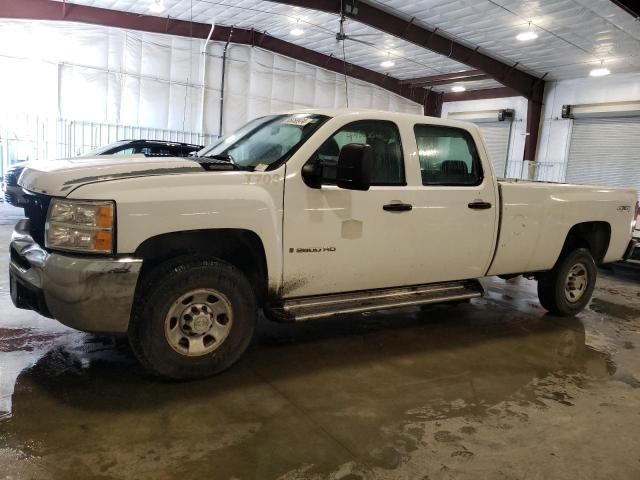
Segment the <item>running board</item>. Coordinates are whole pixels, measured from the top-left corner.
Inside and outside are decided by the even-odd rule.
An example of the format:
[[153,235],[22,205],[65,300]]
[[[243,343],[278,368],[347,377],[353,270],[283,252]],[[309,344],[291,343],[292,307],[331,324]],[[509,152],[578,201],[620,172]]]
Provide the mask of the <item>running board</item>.
[[442,283],[387,289],[360,291],[345,293],[287,299],[268,309],[268,313],[276,320],[285,321],[300,321],[328,317],[341,314],[355,313],[444,302],[457,301],[481,297],[485,291],[477,280],[470,281]]

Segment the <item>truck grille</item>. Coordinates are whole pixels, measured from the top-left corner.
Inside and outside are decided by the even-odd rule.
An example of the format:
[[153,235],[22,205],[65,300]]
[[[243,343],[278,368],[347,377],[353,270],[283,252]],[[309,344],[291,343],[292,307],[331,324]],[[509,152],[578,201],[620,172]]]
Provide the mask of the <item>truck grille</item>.
[[12,168],[7,171],[4,177],[4,181],[7,186],[17,186],[18,184],[18,179],[23,170],[22,166],[17,168]]
[[44,247],[45,225],[47,217],[47,214],[51,198],[47,196],[38,194],[25,195],[26,203],[24,207],[25,215],[29,220],[30,235],[40,246]]

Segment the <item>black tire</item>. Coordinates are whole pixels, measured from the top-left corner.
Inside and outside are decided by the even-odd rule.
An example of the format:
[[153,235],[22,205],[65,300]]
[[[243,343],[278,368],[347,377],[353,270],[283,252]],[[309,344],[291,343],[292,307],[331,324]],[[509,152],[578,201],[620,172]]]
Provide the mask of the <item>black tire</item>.
[[[164,264],[150,272],[141,283],[129,331],[129,341],[136,356],[142,365],[153,374],[167,378],[179,380],[203,377],[219,373],[233,364],[247,348],[254,333],[257,316],[256,299],[250,284],[241,271],[232,265],[221,261],[206,259],[183,258]],[[177,319],[168,317],[169,313],[185,304],[179,301],[182,297],[200,289],[215,289],[224,300],[224,305],[231,308],[224,327],[220,327],[213,318],[210,323],[226,330],[223,338],[217,346],[208,346],[214,351],[191,354],[178,351],[170,342],[169,323]],[[190,336],[182,330],[176,335]]]
[[[559,260],[554,269],[540,276],[538,280],[538,295],[541,305],[552,314],[565,317],[574,316],[585,308],[588,304],[594,291],[597,275],[597,269],[590,251],[584,248],[579,248],[566,254]],[[571,301],[570,294],[566,292],[568,277],[574,268],[583,269],[586,274],[585,286],[579,297]]]

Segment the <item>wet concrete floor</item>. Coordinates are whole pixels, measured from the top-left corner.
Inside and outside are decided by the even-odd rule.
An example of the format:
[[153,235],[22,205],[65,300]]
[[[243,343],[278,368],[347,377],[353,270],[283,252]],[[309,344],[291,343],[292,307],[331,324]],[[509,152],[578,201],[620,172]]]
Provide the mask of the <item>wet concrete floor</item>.
[[0,208],[0,478],[13,479],[326,479],[640,479],[640,273],[617,270],[601,274],[591,307],[573,320],[549,317],[537,302],[534,281],[490,279],[484,282],[488,295],[467,305],[415,308],[283,326],[263,321],[249,351],[234,368],[217,377],[188,383],[166,383],[146,376],[122,342],[73,331],[31,312],[15,310],[10,302],[7,277],[7,242],[19,211]]

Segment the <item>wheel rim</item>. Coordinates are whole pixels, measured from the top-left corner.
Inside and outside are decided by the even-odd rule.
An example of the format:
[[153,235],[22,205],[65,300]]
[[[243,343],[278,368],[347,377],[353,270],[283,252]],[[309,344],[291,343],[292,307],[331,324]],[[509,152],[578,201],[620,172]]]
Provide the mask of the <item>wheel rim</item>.
[[565,298],[571,303],[575,303],[581,300],[587,290],[589,279],[589,274],[586,265],[580,261],[571,267],[567,275],[565,285]]
[[213,352],[222,344],[230,332],[233,322],[231,305],[226,296],[214,289],[196,289],[188,292],[179,297],[170,308],[165,319],[165,337],[171,347],[180,354],[190,356],[201,356]]

